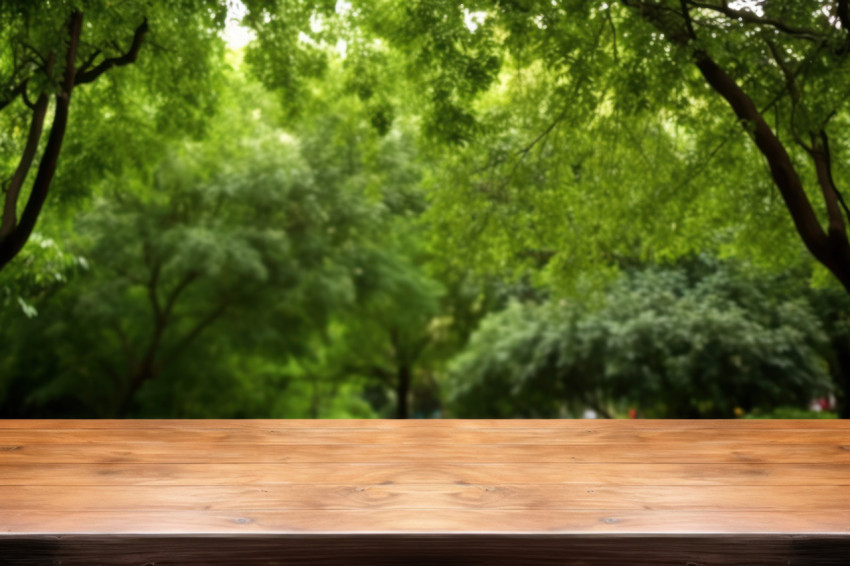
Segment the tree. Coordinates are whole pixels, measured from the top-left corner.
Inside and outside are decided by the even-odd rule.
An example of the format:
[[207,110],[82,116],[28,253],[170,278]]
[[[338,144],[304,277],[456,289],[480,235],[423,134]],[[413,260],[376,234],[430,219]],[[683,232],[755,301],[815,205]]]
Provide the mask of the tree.
[[[148,384],[180,375],[187,355],[226,362],[226,354],[255,355],[259,353],[284,365],[291,355],[307,355],[310,335],[323,332],[332,312],[351,302],[356,294],[356,252],[363,235],[367,235],[373,207],[340,177],[326,175],[336,164],[323,161],[321,171],[314,171],[302,156],[297,141],[272,128],[265,140],[261,129],[241,139],[224,137],[239,131],[238,123],[219,128],[221,138],[174,148],[174,156],[149,175],[129,171],[75,227],[92,270],[63,290],[62,309],[45,312],[37,325],[44,336],[52,336],[56,348],[44,353],[38,365],[31,360],[35,341],[18,353],[20,363],[11,372],[35,379],[43,371],[55,392],[96,380],[100,386],[80,389],[98,392],[96,398],[80,401],[95,413],[122,416],[132,412],[138,392]],[[220,377],[220,369],[205,372]],[[78,324],[87,330],[83,333],[75,332]],[[192,374],[204,366],[195,363]],[[262,126],[261,114],[254,119]]]
[[535,304],[513,302],[508,308],[485,319],[466,350],[455,360],[455,409],[460,416],[497,417],[574,415],[589,407],[606,417],[627,407],[638,407],[645,416],[683,418],[731,418],[736,408],[748,412],[784,405],[804,405],[830,387],[819,351],[827,342],[820,323],[809,304],[803,299],[786,299],[778,280],[766,283],[743,276],[732,267],[702,261],[685,268],[652,268],[628,274],[611,286],[601,309],[566,301]]
[[368,284],[371,288],[344,319],[346,328],[345,337],[348,347],[342,355],[344,361],[340,368],[345,373],[367,376],[382,386],[390,388],[395,393],[395,417],[404,419],[411,417],[411,392],[416,378],[426,364],[427,355],[439,333],[440,298],[443,290],[439,283],[428,277],[422,267],[414,265],[404,254],[410,251],[375,247],[364,277],[370,279]]
[[[758,2],[741,9],[732,8],[725,2],[682,1],[678,7],[633,0],[624,0],[624,4],[633,9],[662,33],[667,40],[686,51],[712,90],[724,99],[744,126],[768,164],[773,181],[779,190],[803,242],[814,257],[831,271],[850,293],[850,249],[844,216],[848,211],[834,181],[832,160],[827,129],[834,116],[844,110],[847,83],[836,79],[844,74],[850,49],[850,16],[847,0],[839,0],[829,5],[819,2],[800,2],[784,7],[771,2]],[[777,92],[776,96],[784,102],[789,118],[785,127],[794,143],[805,151],[815,172],[828,222],[824,230],[808,195],[797,164],[791,158],[787,145],[768,124],[765,113],[769,103],[760,106],[752,91]],[[742,66],[735,50],[741,48],[742,43],[756,53],[750,54],[770,63],[757,71],[753,57],[744,64],[747,72],[734,72]],[[748,91],[740,85],[749,79],[756,84]],[[719,33],[730,35],[718,42],[709,41]]]
[[[25,140],[10,140],[19,156],[16,164],[0,161],[5,196],[0,231],[0,270],[18,254],[33,232],[59,166],[59,159],[69,125],[72,94],[76,95],[77,87],[97,81],[115,69],[136,63],[147,43],[167,63],[145,63],[147,84],[173,103],[182,95],[181,76],[189,73],[174,73],[175,68],[190,66],[203,67],[215,50],[211,46],[218,40],[214,32],[222,26],[226,12],[226,3],[210,0],[187,3],[177,9],[169,2],[122,2],[112,6],[98,1],[84,2],[11,0],[0,4],[0,18],[5,23],[0,32],[0,40],[9,50],[0,53],[0,110],[13,131],[28,118]],[[18,216],[18,205],[27,193],[25,187],[32,167],[36,170],[22,212]],[[44,125],[50,115],[50,130],[44,143]],[[157,76],[165,72],[177,80],[163,81]],[[202,71],[194,79],[201,79]],[[5,177],[7,167],[11,174]]]
[[[692,137],[682,149],[695,146],[699,172],[731,152],[726,141],[716,139],[718,131],[738,121],[756,149],[738,169],[749,179],[754,171],[777,187],[799,238],[812,255],[850,292],[850,254],[843,201],[835,181],[846,169],[838,157],[847,145],[847,64],[850,51],[850,21],[845,0],[789,2],[754,1],[734,3],[718,0],[624,0],[619,3],[600,3],[583,0],[551,3],[547,1],[454,3],[430,0],[411,3],[402,11],[380,3],[360,6],[364,24],[410,54],[411,68],[430,107],[428,123],[436,122],[444,126],[431,130],[447,141],[467,143],[498,126],[487,115],[493,100],[523,110],[525,123],[538,131],[490,165],[508,164],[504,177],[510,177],[511,166],[565,125],[593,126],[600,121],[618,122],[627,115],[634,125],[644,120]],[[736,201],[741,214],[755,216],[765,206],[757,182],[741,188]],[[566,163],[576,163],[575,153],[569,145],[557,152]],[[505,84],[531,85],[513,90],[517,95],[504,99]],[[634,136],[623,135],[620,143],[634,144]],[[684,201],[674,194],[672,208]],[[759,170],[767,163],[767,176]]]
[[850,299],[838,289],[826,287],[808,289],[805,294],[821,322],[828,340],[828,344],[822,354],[829,366],[838,399],[838,412],[839,418],[850,419]]

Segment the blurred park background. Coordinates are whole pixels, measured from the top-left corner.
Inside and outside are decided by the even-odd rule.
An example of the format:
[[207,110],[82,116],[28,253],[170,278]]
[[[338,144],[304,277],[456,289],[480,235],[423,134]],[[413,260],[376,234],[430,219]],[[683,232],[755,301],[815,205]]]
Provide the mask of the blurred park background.
[[339,0],[0,0],[0,175],[5,201],[0,237],[0,418],[375,418],[643,417],[647,418],[850,417],[850,267],[841,186],[847,186],[850,142],[847,2],[816,0],[794,2],[518,0]]

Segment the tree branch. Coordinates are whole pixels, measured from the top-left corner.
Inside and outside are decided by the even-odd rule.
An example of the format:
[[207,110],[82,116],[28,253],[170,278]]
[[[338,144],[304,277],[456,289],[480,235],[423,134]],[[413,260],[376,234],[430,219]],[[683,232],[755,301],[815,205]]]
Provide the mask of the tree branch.
[[129,338],[122,328],[118,319],[114,319],[112,322],[111,327],[115,332],[118,337],[127,358],[129,367],[138,363],[138,357],[133,347]]
[[[772,178],[783,199],[798,233],[810,253],[839,279],[850,293],[850,244],[843,229],[838,233],[834,205],[829,204],[829,199],[836,200],[836,193],[828,191],[827,206],[831,207],[829,233],[825,232],[816,215],[799,176],[786,149],[770,127],[749,96],[726,71],[712,59],[706,51],[698,48],[691,50],[694,62],[711,88],[725,99],[768,163]],[[672,42],[682,47],[689,47],[690,39],[680,23],[672,20],[667,13],[660,11],[658,6],[637,0],[621,0],[624,4],[637,10],[650,23],[665,33]]]
[[116,57],[107,58],[93,68],[86,70],[87,65],[89,65],[93,62],[93,58],[77,72],[74,82],[75,85],[85,84],[94,81],[105,72],[114,67],[127,65],[136,61],[145,36],[149,28],[147,19],[144,19],[142,23],[136,28],[131,44],[128,50],[120,56]]
[[686,28],[691,39],[695,40],[697,39],[696,34],[694,30],[693,25],[688,8],[686,0],[680,0],[680,3],[684,20],[686,25]]
[[516,155],[524,155],[529,153],[534,146],[551,133],[560,122],[565,118],[567,110],[565,109],[539,134],[524,147],[516,151]]
[[841,192],[839,191],[832,175],[832,169],[831,152],[829,148],[829,144],[828,137],[825,130],[821,130],[821,135],[824,151],[827,161],[830,183],[837,197],[839,202],[848,218],[850,220],[850,211]]
[[820,259],[823,255],[826,236],[807,197],[802,183],[785,148],[772,131],[749,97],[732,78],[712,59],[705,52],[697,51],[695,55],[697,66],[711,87],[727,101],[744,127],[750,132],[756,145],[768,162],[772,177],[780,192],[792,217],[798,232],[809,250]]
[[170,363],[179,356],[181,352],[195,340],[203,331],[207,327],[224,314],[229,305],[228,301],[223,302],[195,325],[164,357],[161,365],[166,365]]
[[156,259],[151,267],[151,275],[146,285],[149,299],[153,312],[155,325],[159,326],[163,318],[162,311],[157,290],[161,268],[161,263]]
[[818,181],[826,206],[828,221],[828,233],[831,235],[836,233],[841,234],[845,232],[844,221],[843,215],[838,200],[837,193],[834,189],[831,183],[829,171],[828,161],[823,152],[818,147],[814,147],[810,154],[814,162]]
[[4,267],[23,247],[33,230],[48,193],[49,187],[56,170],[59,154],[67,126],[71,94],[74,84],[75,62],[82,26],[83,16],[81,12],[74,11],[68,21],[68,43],[64,76],[59,92],[55,95],[56,104],[51,129],[25,209],[17,226],[0,241],[0,268]]
[[[9,182],[3,208],[2,221],[0,225],[0,241],[6,237],[17,225],[17,204],[20,192],[33,163],[43,131],[43,126],[47,111],[49,102],[47,93],[41,93],[35,103],[29,101],[26,91],[28,79],[23,82],[22,96],[26,105],[31,108],[33,115],[26,143],[18,166]],[[55,59],[55,54],[51,53],[45,63],[44,71],[49,76],[51,75]]]
[[48,66],[48,62],[41,54],[37,49],[27,42],[21,40],[20,43],[22,45],[30,51],[40,62],[42,66],[46,67]]
[[730,18],[737,19],[745,23],[751,24],[768,26],[788,34],[812,41],[819,41],[824,39],[824,35],[812,30],[790,26],[779,20],[769,18],[761,17],[749,11],[730,8],[726,2],[721,5],[710,4],[694,0],[687,0],[691,6],[720,13]]
[[611,15],[611,11],[610,6],[605,10],[605,15],[610,27],[612,35],[612,40],[613,56],[615,64],[619,65],[619,59],[617,43],[617,31]]
[[180,281],[172,291],[166,301],[166,304],[163,310],[163,317],[167,319],[171,314],[175,304],[181,293],[194,281],[198,278],[199,274],[198,272],[193,270],[188,272],[186,276]]
[[829,146],[828,137],[825,131],[821,129],[820,133],[811,133],[812,142],[810,154],[814,162],[818,180],[827,208],[830,232],[836,232],[840,234],[845,234],[845,225],[841,208],[850,217],[847,206],[833,179],[831,157]]
[[783,75],[786,87],[787,87],[792,103],[796,105],[800,99],[800,93],[796,83],[796,77],[794,71],[783,58],[777,45],[769,39],[764,39],[765,43],[767,44],[773,58]]
[[23,93],[26,87],[28,80],[24,79],[21,83],[11,88],[6,97],[0,100],[0,111],[10,104],[19,96]]
[[796,80],[796,73],[783,58],[778,48],[774,42],[769,39],[765,39],[773,58],[783,75],[785,87],[789,95],[791,104],[789,120],[789,130],[795,142],[809,153],[813,151],[812,147],[808,146],[798,134],[795,127],[795,117],[797,113],[797,109],[801,99],[801,95]]
[[842,27],[845,32],[850,33],[850,2],[847,0],[838,0],[837,3],[836,14],[840,22]]
[[95,49],[86,61],[81,65],[77,71],[77,76],[89,70],[93,64],[95,59],[101,54],[101,50]]
[[17,204],[21,189],[30,170],[42,136],[44,122],[48,106],[48,97],[46,93],[42,93],[34,105],[32,119],[24,149],[20,160],[7,188],[0,227],[0,242],[13,231],[17,223]]
[[32,102],[29,98],[27,94],[26,88],[24,88],[21,94],[24,104],[34,112],[35,112],[37,108],[37,104]]

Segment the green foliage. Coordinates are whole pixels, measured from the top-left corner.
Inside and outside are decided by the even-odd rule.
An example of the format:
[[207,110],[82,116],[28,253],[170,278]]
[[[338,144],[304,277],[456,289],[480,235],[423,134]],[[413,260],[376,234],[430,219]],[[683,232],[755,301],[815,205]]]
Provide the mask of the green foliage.
[[[130,64],[112,67],[95,81],[81,84],[73,93],[72,126],[69,138],[68,161],[77,163],[89,158],[88,166],[67,164],[62,186],[81,175],[84,182],[92,183],[92,173],[108,171],[116,161],[143,147],[151,136],[200,128],[215,101],[216,77],[220,72],[223,45],[218,35],[226,14],[226,3],[209,0],[189,2],[108,2],[95,0],[82,2],[53,1],[5,2],[0,7],[0,18],[7,23],[0,31],[2,43],[11,47],[0,52],[0,103],[10,103],[0,116],[4,124],[23,129],[23,116],[27,113],[21,95],[8,98],[18,85],[25,83],[29,100],[35,100],[41,91],[53,92],[62,76],[68,19],[73,9],[84,13],[80,48],[75,64],[79,74],[111,59],[120,58],[130,48],[136,27],[146,21],[148,25],[137,59]],[[43,68],[44,59],[52,56],[55,61],[50,73]],[[19,129],[14,143],[23,143]],[[104,131],[121,138],[105,138]],[[140,160],[144,152],[133,156]]]
[[[77,65],[90,68],[126,53],[136,31],[148,27],[138,58],[74,89],[67,133],[44,217],[21,255],[1,274],[0,416],[319,417],[427,416],[528,417],[578,416],[587,408],[617,416],[634,407],[648,417],[798,416],[811,397],[831,390],[850,408],[850,302],[828,272],[808,258],[758,147],[752,144],[753,123],[741,123],[693,63],[708,55],[745,89],[785,146],[813,201],[820,197],[810,144],[829,135],[833,177],[847,177],[847,30],[815,0],[765,3],[732,16],[726,2],[542,0],[515,2],[246,0],[244,23],[257,38],[240,52],[227,52],[221,36],[229,0],[0,1],[0,178],[5,190],[23,152],[35,97],[58,92],[67,48],[67,22],[76,8],[85,14]],[[688,31],[682,6],[689,6],[694,32]]]
[[[543,282],[564,286],[574,284],[580,274],[632,260],[663,261],[705,251],[725,257],[735,255],[777,271],[809,260],[788,214],[799,210],[782,202],[762,156],[724,98],[708,85],[694,61],[706,53],[740,85],[780,138],[822,224],[826,214],[812,162],[812,139],[829,134],[833,154],[845,149],[847,33],[835,23],[837,15],[817,1],[735,8],[719,2],[641,1],[601,3],[584,0],[512,2],[480,1],[461,5],[443,0],[427,0],[399,10],[365,1],[358,14],[366,25],[411,61],[406,70],[423,104],[434,95],[441,103],[424,104],[422,124],[433,139],[468,144],[464,152],[452,147],[446,174],[434,176],[436,200],[430,214],[439,227],[435,243],[445,250],[463,249],[464,256],[451,258],[491,273],[509,271],[521,276],[544,265]],[[833,174],[845,170],[847,159],[832,160]],[[484,73],[469,69],[469,59],[488,68]],[[685,8],[696,31],[688,35]]]
[[30,318],[37,316],[38,311],[35,305],[63,286],[69,279],[82,270],[88,269],[88,261],[82,256],[75,255],[62,248],[54,239],[46,237],[35,232],[30,239],[30,244],[19,257],[19,269],[9,272],[3,272],[0,276],[3,296],[2,307],[4,311],[14,310],[14,304],[18,305],[23,313]]
[[588,407],[604,414],[635,406],[646,416],[690,418],[699,417],[732,417],[736,407],[747,411],[793,403],[803,404],[829,387],[828,373],[816,351],[826,340],[816,315],[804,300],[786,300],[767,283],[745,278],[724,266],[706,273],[704,266],[690,269],[647,269],[624,277],[612,285],[603,308],[596,310],[565,301],[535,305],[513,302],[506,310],[489,316],[455,363],[455,408],[460,416],[490,415],[551,417]]
[[357,24],[392,43],[395,48],[406,54],[405,67],[419,78],[420,96],[428,108],[423,120],[424,130],[431,136],[454,145],[467,143],[478,131],[477,120],[468,107],[478,94],[486,89],[497,80],[501,62],[497,48],[498,42],[493,29],[485,23],[474,30],[464,24],[475,6],[430,0],[419,0],[401,5],[390,1],[356,2],[354,13]]
[[816,411],[806,410],[790,407],[780,407],[768,412],[760,412],[747,415],[745,418],[752,419],[833,419],[837,418],[837,414],[826,411]]
[[268,89],[278,92],[283,98],[290,115],[298,115],[309,95],[309,89],[305,88],[311,79],[323,77],[328,65],[328,55],[324,48],[334,34],[334,7],[336,3],[328,0],[317,2],[307,2],[300,0],[251,0],[245,2],[247,12],[243,23],[251,27],[257,35],[257,41],[248,45],[245,58],[253,73]]
[[[37,331],[66,346],[43,357],[38,364],[26,363],[33,351],[24,341],[11,374],[23,389],[14,400],[22,411],[40,412],[57,397],[77,396],[71,414],[122,414],[132,409],[136,392],[146,414],[207,414],[197,403],[205,397],[249,401],[251,385],[228,373],[225,359],[259,354],[282,365],[292,355],[309,356],[310,334],[322,332],[332,313],[352,303],[358,292],[359,251],[379,210],[362,192],[366,188],[344,175],[347,152],[311,153],[308,161],[303,148],[316,147],[308,134],[301,140],[268,126],[262,117],[269,108],[261,94],[238,82],[230,99],[245,109],[221,116],[204,141],[170,145],[171,156],[154,169],[130,170],[120,177],[107,178],[91,211],[81,216],[76,227],[78,243],[91,265],[91,271],[61,291],[62,309],[46,311],[26,333]],[[166,391],[186,391],[194,406],[161,401]],[[92,386],[79,389],[71,385],[89,380]],[[74,325],[61,313],[73,313]],[[76,324],[89,330],[80,336]],[[234,413],[250,410],[241,405]]]

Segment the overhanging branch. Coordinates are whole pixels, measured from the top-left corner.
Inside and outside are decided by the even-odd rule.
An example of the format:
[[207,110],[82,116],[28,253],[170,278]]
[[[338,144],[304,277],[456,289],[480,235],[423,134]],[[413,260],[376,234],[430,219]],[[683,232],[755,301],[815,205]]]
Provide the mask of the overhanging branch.
[[[821,149],[824,161],[826,177],[826,181],[834,194],[836,200],[843,210],[845,214],[850,220],[850,210],[847,205],[833,178],[832,169],[831,152],[829,146],[829,140],[825,130],[822,130],[819,134]],[[817,145],[813,142],[813,146]],[[842,227],[843,230],[843,222]]]
[[850,33],[850,2],[847,0],[838,0],[837,5],[836,14],[841,24],[841,26],[845,32]]
[[68,36],[64,76],[58,92],[55,97],[55,109],[50,133],[40,161],[30,194],[19,222],[0,242],[0,269],[16,256],[27,241],[34,228],[48,193],[49,188],[57,167],[59,154],[67,126],[71,94],[74,84],[74,67],[82,28],[83,14],[75,10],[67,22]]
[[181,340],[163,357],[162,365],[164,366],[172,362],[179,357],[186,348],[210,325],[223,315],[229,307],[229,303],[225,298],[224,301],[211,311],[183,336]]
[[[727,102],[741,123],[750,133],[758,149],[766,159],[774,182],[781,194],[799,235],[810,252],[823,263],[828,266],[833,263],[828,246],[828,238],[816,215],[799,176],[787,151],[765,120],[753,101],[737,82],[704,50],[692,49],[692,55],[696,65],[711,88]],[[674,43],[682,47],[690,47],[691,40],[683,21],[670,20],[669,14],[661,12],[655,4],[636,0],[622,0],[624,4],[638,10],[645,19],[663,32]],[[712,5],[703,5],[709,8],[721,10],[732,10]],[[699,6],[703,4],[691,1],[691,6]]]
[[32,118],[25,146],[18,165],[9,183],[5,197],[2,218],[0,225],[0,239],[4,238],[15,229],[17,222],[17,203],[23,185],[33,163],[42,135],[44,122],[48,106],[48,97],[46,93],[42,93],[33,106]]
[[685,21],[686,27],[689,35],[691,39],[697,39],[696,35],[690,15],[688,7],[686,0],[680,0],[683,17]]
[[145,19],[136,29],[130,46],[128,50],[120,56],[107,58],[93,68],[87,69],[93,61],[93,58],[81,67],[81,69],[76,73],[74,84],[78,85],[92,82],[105,72],[114,67],[127,65],[136,61],[145,36],[149,28],[147,19]]
[[25,79],[20,83],[13,87],[9,90],[4,98],[0,99],[0,111],[10,104],[22,94],[25,90],[28,81]]
[[779,31],[811,41],[819,41],[824,39],[824,35],[813,30],[791,26],[779,20],[759,16],[749,11],[730,8],[725,1],[720,5],[711,4],[694,0],[688,0],[687,3],[696,8],[712,11],[722,14],[730,18],[739,20],[745,23],[771,27]]

